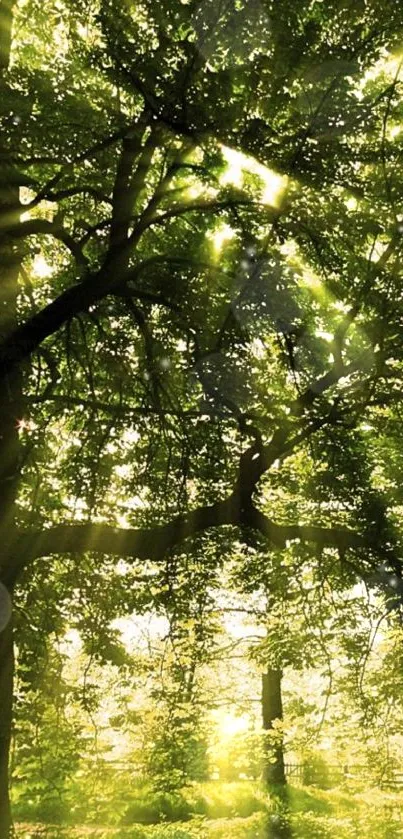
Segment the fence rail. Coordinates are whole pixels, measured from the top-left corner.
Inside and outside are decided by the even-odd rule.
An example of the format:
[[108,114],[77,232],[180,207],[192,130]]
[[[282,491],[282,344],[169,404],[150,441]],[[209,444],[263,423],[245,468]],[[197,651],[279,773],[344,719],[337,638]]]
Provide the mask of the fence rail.
[[[286,762],[284,766],[286,778],[292,782],[306,785],[319,786],[326,780],[331,786],[350,781],[366,782],[370,783],[374,781],[374,774],[370,772],[368,766],[357,764],[344,765],[323,763],[323,768],[308,762]],[[389,769],[381,778],[377,780],[377,784],[383,788],[398,789],[403,788],[403,768]],[[116,770],[126,771],[131,768],[130,762],[114,760],[107,760],[107,765]],[[238,776],[234,775],[232,779],[248,779],[257,780],[258,775],[248,775],[240,773]],[[212,780],[220,780],[220,774],[217,770],[210,776]]]
[[[355,764],[348,765],[330,764],[326,764],[323,768],[327,778],[331,782],[350,781],[369,781],[372,776],[367,766]],[[285,763],[285,775],[290,780],[302,783],[311,783],[315,786],[315,781],[319,780],[321,773],[320,769],[313,764],[307,763]],[[399,788],[403,788],[403,770],[397,769],[390,769],[380,780],[381,787]]]

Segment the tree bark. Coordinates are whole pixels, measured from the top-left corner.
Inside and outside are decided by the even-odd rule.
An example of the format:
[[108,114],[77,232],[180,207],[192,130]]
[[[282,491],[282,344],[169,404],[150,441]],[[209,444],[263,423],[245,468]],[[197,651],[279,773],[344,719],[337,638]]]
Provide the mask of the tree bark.
[[12,724],[13,684],[14,667],[13,634],[11,620],[7,627],[0,634],[0,839],[10,839],[13,833],[9,791],[9,758]]
[[[21,371],[16,366],[12,372],[6,372],[0,386],[0,581],[7,585],[14,557],[6,547],[12,543],[11,535],[14,529],[15,505],[20,473],[20,447],[18,421],[21,417],[22,394]],[[12,138],[4,132],[0,150],[0,232],[1,236],[0,255],[0,336],[3,341],[17,329],[18,278],[22,260],[20,244],[6,234],[20,221],[20,207],[18,179],[12,160],[15,144]],[[9,839],[13,834],[12,819],[9,792],[9,762],[12,721],[14,659],[12,623],[11,619],[0,634],[0,839]],[[10,102],[10,91],[7,78],[10,56],[15,0],[3,0],[0,4],[0,99]]]
[[[284,762],[283,743],[283,736],[280,728],[276,732],[276,722],[282,723],[283,717],[281,686],[282,675],[280,670],[269,668],[262,676],[262,714],[264,731],[269,733],[265,739],[264,779],[267,785],[285,786],[286,782]],[[275,733],[275,737],[270,737],[271,732]]]

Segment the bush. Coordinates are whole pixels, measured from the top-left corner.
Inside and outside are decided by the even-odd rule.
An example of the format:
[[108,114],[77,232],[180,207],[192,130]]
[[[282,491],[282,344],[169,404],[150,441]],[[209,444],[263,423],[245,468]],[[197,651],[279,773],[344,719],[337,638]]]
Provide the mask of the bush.
[[46,796],[40,797],[38,795],[29,799],[25,797],[21,797],[14,807],[14,812],[17,819],[48,824],[59,825],[67,822],[69,817],[69,805],[65,800],[57,796]]
[[310,753],[305,759],[303,769],[303,784],[307,786],[315,786],[321,789],[329,789],[331,785],[329,773],[329,769],[325,760],[321,754],[317,753]]
[[241,817],[246,818],[257,812],[266,810],[267,804],[267,795],[259,789],[258,785],[247,782],[233,782],[217,784],[213,782],[198,785],[194,787],[193,794],[189,791],[187,798],[191,812],[198,815],[206,816],[212,819]]
[[[330,827],[326,817],[321,817],[314,813],[308,812],[298,814],[291,818],[292,830],[294,839],[333,839],[334,834],[330,831]],[[341,839],[341,834],[337,833],[338,839]]]
[[155,793],[149,792],[132,800],[127,807],[121,820],[121,824],[126,825],[137,823],[150,825],[159,823],[163,821],[175,822],[180,821],[187,821],[190,817],[190,805],[182,795],[173,793]]
[[235,818],[230,821],[222,820],[208,823],[208,831],[204,832],[200,835],[200,839],[268,839],[269,833],[268,818],[261,813],[256,813],[247,819]]
[[[147,827],[141,828],[134,828],[122,830],[118,835],[111,837],[107,839],[206,839],[206,835],[204,831],[200,833],[200,826],[197,821],[196,824],[189,827],[190,828],[174,825],[160,825],[154,828]],[[224,839],[228,839],[228,834],[226,834]]]

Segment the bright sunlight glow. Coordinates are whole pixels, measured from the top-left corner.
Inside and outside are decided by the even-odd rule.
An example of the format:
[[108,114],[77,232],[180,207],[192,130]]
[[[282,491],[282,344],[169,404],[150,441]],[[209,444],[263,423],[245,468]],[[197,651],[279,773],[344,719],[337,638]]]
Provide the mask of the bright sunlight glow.
[[222,738],[230,739],[239,733],[248,730],[250,723],[248,717],[225,711],[220,709],[214,712],[213,715],[220,734]]
[[33,264],[33,273],[35,277],[42,279],[49,277],[52,275],[54,269],[52,267],[46,260],[42,254],[37,254],[34,259]]
[[214,251],[218,254],[221,250],[225,242],[229,241],[236,235],[234,230],[226,223],[220,223],[215,229],[209,236],[212,240]]
[[235,150],[225,146],[221,146],[222,152],[227,164],[226,168],[220,179],[221,185],[231,184],[236,187],[241,188],[243,184],[244,176],[244,171],[257,175],[263,183],[260,199],[262,203],[277,207],[280,203],[283,194],[289,179],[276,173],[268,167],[258,163],[255,159]]

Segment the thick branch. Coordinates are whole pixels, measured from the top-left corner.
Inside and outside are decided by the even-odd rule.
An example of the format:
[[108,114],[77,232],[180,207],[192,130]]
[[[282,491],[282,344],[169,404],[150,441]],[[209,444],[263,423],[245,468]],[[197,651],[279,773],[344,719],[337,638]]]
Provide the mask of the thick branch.
[[[62,325],[81,312],[87,311],[90,306],[125,284],[129,273],[125,270],[129,253],[133,253],[142,234],[151,224],[160,223],[163,219],[181,212],[218,209],[231,206],[231,202],[213,203],[210,207],[209,202],[201,202],[149,219],[149,212],[145,213],[128,240],[120,247],[119,251],[112,254],[98,273],[88,275],[83,282],[68,289],[47,306],[19,327],[0,347],[0,378],[13,367],[29,356],[45,339],[56,332]],[[83,260],[82,251],[77,244],[65,231],[61,233],[58,226],[44,220],[32,220],[22,224],[11,233],[18,237],[35,233],[47,233],[55,236],[76,252],[76,258]]]
[[[153,130],[142,148],[141,143],[141,137],[124,138],[117,168],[112,200],[113,208],[110,236],[110,250],[118,249],[127,240],[132,213],[135,202],[144,185],[152,160],[156,145],[155,132]],[[133,177],[133,168],[135,161],[140,153],[136,170]]]
[[12,36],[13,14],[14,8],[16,4],[16,0],[3,0],[0,4],[0,72],[7,70],[9,66],[11,45]]
[[374,357],[372,353],[366,352],[361,354],[358,359],[347,364],[341,365],[336,363],[328,372],[311,383],[307,388],[295,401],[292,407],[292,413],[298,415],[306,408],[310,407],[317,398],[330,388],[338,383],[340,380],[360,371],[367,371],[372,365]]
[[238,522],[238,515],[231,496],[230,498],[191,512],[186,516],[177,516],[169,523],[148,528],[132,529],[120,529],[106,524],[61,524],[43,531],[21,532],[17,537],[12,549],[13,559],[3,573],[2,579],[6,585],[14,583],[24,568],[34,559],[38,557],[71,553],[93,552],[135,559],[149,559],[160,562],[167,552],[185,539],[210,528]]
[[100,190],[89,185],[85,185],[77,187],[68,187],[61,189],[55,191],[45,186],[28,204],[24,205],[24,210],[29,210],[34,208],[44,200],[56,203],[64,199],[81,195],[89,195],[99,202],[111,204],[111,198]]
[[68,232],[61,226],[45,219],[32,219],[21,223],[14,227],[7,230],[7,236],[17,239],[24,238],[33,235],[48,235],[61,241],[69,249],[77,264],[80,268],[86,270],[88,266],[87,261],[80,246]]
[[177,516],[168,523],[148,528],[123,529],[104,524],[61,524],[42,531],[19,531],[7,550],[12,558],[3,570],[2,580],[7,585],[13,586],[23,570],[35,558],[72,553],[91,552],[131,559],[148,559],[159,562],[163,560],[168,552],[187,538],[210,529],[226,525],[243,528],[248,527],[260,532],[271,547],[284,548],[289,541],[296,540],[307,543],[312,543],[321,548],[332,547],[342,551],[362,549],[371,551],[371,545],[368,538],[351,530],[335,526],[322,527],[313,525],[285,524],[279,525],[251,505],[242,509],[237,494],[233,492],[228,498],[213,505],[197,509],[184,516]]
[[[295,422],[295,417],[302,417],[304,410],[312,406],[316,399],[342,379],[360,371],[367,370],[370,364],[376,364],[379,354],[370,354],[366,352],[361,355],[359,359],[347,365],[335,365],[323,376],[319,377],[306,388],[291,405],[290,420],[284,420],[281,426],[274,433],[269,443],[264,446],[258,440],[241,455],[239,474],[237,484],[242,506],[246,508],[250,506],[259,481],[276,460],[280,460],[294,451],[296,447],[309,438],[322,427],[338,418],[339,414],[335,406],[331,406],[326,415],[315,419],[309,424]],[[254,428],[249,428],[251,434]]]
[[246,520],[248,525],[262,534],[269,542],[277,547],[282,548],[286,546],[287,542],[294,540],[313,543],[319,547],[332,547],[344,551],[350,549],[369,548],[368,541],[363,536],[353,531],[335,526],[323,527],[311,525],[289,524],[279,525],[275,523],[262,513],[251,506],[247,512]]

